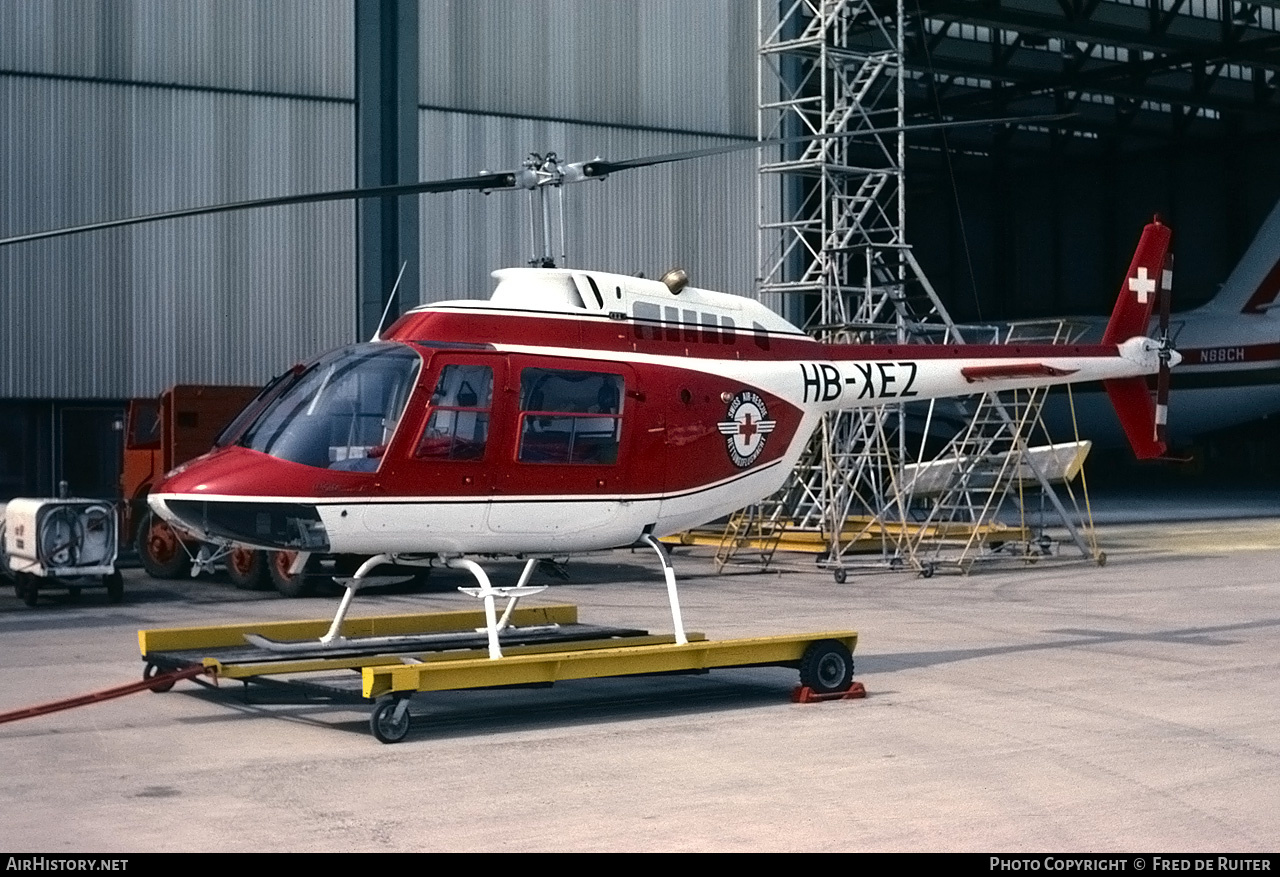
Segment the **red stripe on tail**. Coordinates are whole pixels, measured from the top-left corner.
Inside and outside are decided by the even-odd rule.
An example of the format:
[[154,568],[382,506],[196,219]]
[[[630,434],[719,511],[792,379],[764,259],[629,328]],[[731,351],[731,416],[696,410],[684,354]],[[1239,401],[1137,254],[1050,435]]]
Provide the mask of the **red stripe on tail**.
[[1145,227],[1139,242],[1102,340],[1102,344],[1118,344],[1133,337],[1146,335],[1153,310],[1156,304],[1172,232],[1157,218]]
[[1167,449],[1165,443],[1155,437],[1155,405],[1148,388],[1146,379],[1142,377],[1107,380],[1103,383],[1137,459],[1151,459],[1164,456]]

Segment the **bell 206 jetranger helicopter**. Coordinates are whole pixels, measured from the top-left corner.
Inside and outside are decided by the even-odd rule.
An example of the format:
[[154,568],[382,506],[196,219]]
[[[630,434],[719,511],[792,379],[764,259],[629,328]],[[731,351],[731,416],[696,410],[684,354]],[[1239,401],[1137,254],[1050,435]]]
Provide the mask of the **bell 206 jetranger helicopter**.
[[[753,300],[664,282],[583,270],[526,268],[499,271],[497,289],[488,301],[450,301],[412,309],[373,342],[341,348],[289,373],[250,406],[210,453],[174,471],[150,495],[156,513],[202,538],[296,551],[373,555],[352,581],[327,640],[333,643],[360,578],[378,563],[432,556],[476,574],[479,596],[499,596],[478,565],[463,555],[561,555],[645,543],[663,556],[678,637],[682,628],[672,572],[656,540],[728,513],[779,490],[823,414],[839,409],[1068,382],[1104,380],[1139,457],[1164,453],[1145,377],[1179,361],[1168,346],[1142,335],[1159,291],[1169,239],[1168,227],[1156,222],[1146,227],[1102,344],[1065,346],[846,346],[819,343]],[[531,560],[511,597],[526,592]]]
[[[1104,381],[1138,456],[1151,458],[1164,452],[1145,376],[1167,371],[1180,360],[1168,343],[1143,336],[1164,282],[1170,230],[1157,220],[1145,228],[1101,344],[1061,346],[912,345],[862,346],[821,344],[753,299],[691,287],[679,271],[659,281],[574,268],[501,269],[491,299],[442,302],[412,309],[370,342],[337,349],[281,375],[226,429],[210,452],[170,472],[150,493],[150,504],[161,517],[202,539],[274,549],[368,556],[350,582],[323,645],[342,645],[341,622],[365,576],[382,563],[439,563],[472,572],[480,587],[466,590],[484,599],[491,656],[499,656],[495,597],[521,598],[538,559],[643,544],[655,549],[663,565],[677,642],[685,641],[673,570],[657,539],[712,520],[777,491],[825,413],[835,410],[1079,381]],[[544,167],[526,171],[183,211],[180,215],[262,205],[459,189],[535,188],[547,179]],[[515,588],[495,588],[472,556],[521,555],[527,562]],[[555,183],[596,177],[664,159],[557,165]],[[166,214],[100,224],[94,228],[164,218]],[[261,643],[280,650],[317,644]]]

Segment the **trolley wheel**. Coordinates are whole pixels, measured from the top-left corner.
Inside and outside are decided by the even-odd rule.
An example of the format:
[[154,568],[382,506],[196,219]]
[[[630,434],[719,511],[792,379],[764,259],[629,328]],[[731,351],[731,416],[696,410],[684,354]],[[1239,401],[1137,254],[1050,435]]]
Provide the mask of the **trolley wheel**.
[[115,604],[122,603],[124,594],[123,577],[120,571],[117,570],[104,577],[104,582],[106,589],[109,602]]
[[[162,672],[158,666],[149,662],[144,668],[143,679],[150,680],[154,678]],[[151,686],[150,691],[157,693],[161,693],[169,691],[173,688],[175,683],[172,681],[164,681]]]
[[295,551],[271,551],[267,558],[267,566],[271,581],[277,591],[283,596],[291,598],[309,596],[314,592],[315,582],[309,579],[304,570],[293,576],[289,572],[297,555]]
[[853,658],[848,648],[840,641],[827,639],[812,643],[805,652],[800,664],[800,682],[817,694],[828,694],[846,691],[852,686],[854,667]]
[[165,579],[179,578],[188,570],[190,559],[181,539],[165,521],[149,511],[144,516],[139,525],[136,541],[136,546],[141,564],[147,573],[154,578]]
[[264,552],[236,544],[231,550],[227,558],[226,567],[228,577],[235,587],[242,590],[262,590],[269,582],[267,571],[267,559]]
[[370,716],[370,728],[372,733],[380,742],[387,744],[399,742],[405,738],[410,728],[411,718],[407,707],[398,723],[395,718],[396,713],[403,699],[384,700],[376,706]]
[[835,582],[839,584],[844,584],[847,579],[847,573],[845,569],[841,568],[837,568],[833,570],[833,577]]
[[924,578],[931,578],[934,574],[936,570],[935,566],[933,562],[927,562],[920,568],[920,576]]
[[1105,552],[1099,552],[1096,559],[1097,565],[1100,567],[1105,566],[1107,561],[1107,557]]

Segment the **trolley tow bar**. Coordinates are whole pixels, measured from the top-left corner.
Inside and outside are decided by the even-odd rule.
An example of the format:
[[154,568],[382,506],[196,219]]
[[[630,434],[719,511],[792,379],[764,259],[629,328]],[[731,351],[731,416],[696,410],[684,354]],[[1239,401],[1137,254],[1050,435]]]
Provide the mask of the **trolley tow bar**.
[[200,664],[193,664],[179,669],[147,676],[140,681],[66,699],[3,713],[0,713],[0,724],[21,719],[35,717],[94,703],[110,700],[143,691],[165,691],[173,687],[176,682],[185,679],[191,679],[197,676],[214,673],[213,669]]

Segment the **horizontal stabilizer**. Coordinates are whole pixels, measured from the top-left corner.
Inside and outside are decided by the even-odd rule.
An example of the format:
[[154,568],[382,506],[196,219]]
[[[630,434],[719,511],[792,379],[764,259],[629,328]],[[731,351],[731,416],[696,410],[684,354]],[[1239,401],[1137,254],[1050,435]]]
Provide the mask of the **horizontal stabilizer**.
[[1107,380],[1103,383],[1137,459],[1151,459],[1165,456],[1166,444],[1156,438],[1156,408],[1144,377]]
[[1131,338],[1146,335],[1159,290],[1167,285],[1165,274],[1166,259],[1171,238],[1171,230],[1157,219],[1145,226],[1102,340],[1102,344],[1118,344]]
[[965,380],[970,383],[986,380],[992,380],[1029,377],[1060,377],[1073,374],[1078,370],[1072,369],[1062,369],[1040,363],[1016,363],[1012,364],[962,367],[961,373]]

